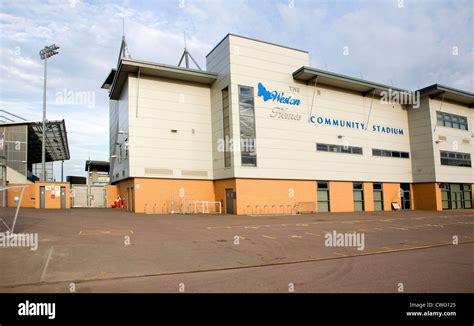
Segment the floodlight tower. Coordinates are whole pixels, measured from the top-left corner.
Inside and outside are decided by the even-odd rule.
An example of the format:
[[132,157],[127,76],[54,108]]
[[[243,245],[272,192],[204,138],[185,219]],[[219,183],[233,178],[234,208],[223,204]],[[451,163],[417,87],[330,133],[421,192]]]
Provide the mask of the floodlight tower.
[[41,181],[46,181],[46,169],[45,164],[46,156],[45,152],[46,132],[46,96],[47,74],[47,59],[59,53],[58,52],[59,46],[54,44],[46,47],[39,52],[41,60],[44,60],[44,81],[43,104],[43,109],[42,132],[42,162]]

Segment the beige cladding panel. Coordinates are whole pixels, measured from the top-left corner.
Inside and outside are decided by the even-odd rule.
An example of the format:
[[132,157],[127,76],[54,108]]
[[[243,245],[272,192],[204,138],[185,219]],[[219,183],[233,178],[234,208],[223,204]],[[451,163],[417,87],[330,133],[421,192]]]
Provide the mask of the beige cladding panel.
[[[257,168],[240,166],[240,153],[235,153],[237,164],[235,169],[237,177],[256,177],[296,179],[358,180],[375,181],[412,182],[411,159],[377,157],[372,156],[372,148],[410,152],[409,132],[407,111],[403,110],[400,105],[383,104],[378,97],[372,101],[372,97],[323,86],[316,88],[293,80],[292,72],[304,65],[308,65],[308,57],[307,53],[231,36],[230,42],[233,121],[234,137],[239,138],[238,85],[254,87],[257,145]],[[302,101],[299,106],[278,103],[270,100],[265,102],[258,94],[258,85],[260,81],[268,91],[284,92],[285,96],[291,96]],[[317,142],[332,144],[362,147],[364,155],[320,152],[316,151]],[[358,128],[348,128],[309,122],[310,112],[316,117],[354,122],[359,124]],[[391,134],[373,131],[373,125],[403,129],[404,135]],[[282,108],[293,115],[297,120],[278,119],[277,108]],[[367,125],[367,131],[362,125]]]
[[[435,99],[430,99],[430,105],[431,121],[433,126],[437,127],[433,129],[434,162],[436,169],[436,181],[443,182],[474,183],[474,169],[467,167],[458,167],[441,165],[440,151],[446,151],[466,153],[471,154],[471,165],[474,158],[474,141],[473,110],[466,107],[448,102]],[[440,111],[466,117],[468,121],[468,126],[469,130],[463,130],[441,126],[437,126],[436,111]]]
[[430,118],[428,98],[422,98],[420,107],[408,110],[410,137],[413,182],[435,182],[435,173],[434,158],[432,133],[433,129]]
[[[217,72],[219,75],[218,80],[211,85],[211,106],[212,150],[213,177],[216,179],[234,178],[234,172],[233,168],[224,168],[224,153],[218,150],[217,144],[223,137],[223,123],[222,100],[222,90],[230,85],[230,58],[229,53],[230,49],[229,44],[229,39],[227,37],[210,53],[206,59],[206,66],[209,71]],[[232,93],[228,95],[232,98]],[[233,128],[231,123],[231,130]]]
[[[145,76],[139,80],[134,77],[130,77],[130,104],[131,108],[129,117],[130,121],[130,138],[131,172],[134,177],[155,176],[149,171],[168,171],[166,175],[178,178],[187,178],[180,171],[199,171],[194,173],[197,178],[212,178],[212,145],[211,122],[211,92],[209,87],[198,84]],[[138,111],[136,111],[137,103],[137,91],[138,93]],[[170,175],[169,171],[173,171]]]

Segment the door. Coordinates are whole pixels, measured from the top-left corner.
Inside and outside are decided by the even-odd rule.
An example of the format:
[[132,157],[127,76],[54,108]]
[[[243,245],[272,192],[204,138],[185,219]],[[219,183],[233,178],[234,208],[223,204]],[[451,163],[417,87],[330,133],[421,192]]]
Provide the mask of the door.
[[459,209],[463,208],[462,203],[463,202],[462,197],[461,185],[459,184],[450,184],[451,200],[451,208],[454,209]]
[[226,214],[234,214],[234,193],[233,189],[225,189],[226,195]]
[[66,187],[61,186],[60,190],[60,194],[61,208],[64,209],[66,208]]
[[126,204],[127,210],[133,212],[134,210],[134,188],[132,187],[128,188],[127,189],[127,200]]
[[45,208],[45,188],[46,187],[42,186],[40,188],[40,208]]
[[410,185],[406,183],[403,183],[400,185],[402,198],[401,199],[402,205],[402,209],[411,209],[411,202]]
[[131,198],[130,203],[131,211],[134,212],[135,198],[134,191],[134,187],[129,188],[131,189]]
[[130,188],[127,188],[127,197],[125,203],[127,211],[131,211],[130,206],[130,201],[131,203],[130,196]]

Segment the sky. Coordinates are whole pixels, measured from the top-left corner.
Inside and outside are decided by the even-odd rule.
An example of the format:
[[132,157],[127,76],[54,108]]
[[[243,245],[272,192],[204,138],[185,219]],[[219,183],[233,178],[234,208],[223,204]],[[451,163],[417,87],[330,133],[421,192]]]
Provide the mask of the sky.
[[[108,93],[100,87],[111,69],[116,67],[123,29],[126,37],[131,58],[177,65],[184,48],[183,33],[186,32],[188,49],[201,66],[205,68],[205,56],[228,32],[308,51],[312,67],[411,90],[415,90],[436,83],[474,92],[474,26],[473,21],[474,1],[414,0],[333,0],[329,1],[277,0],[222,0],[88,1],[72,0],[48,1],[0,0],[0,108],[32,120],[42,119],[43,83],[43,65],[38,52],[47,45],[56,44],[60,46],[59,54],[48,60],[47,119],[65,119],[71,155],[71,159],[64,163],[64,174],[84,176],[85,159],[109,160],[108,145]],[[58,164],[55,177],[60,180]]]

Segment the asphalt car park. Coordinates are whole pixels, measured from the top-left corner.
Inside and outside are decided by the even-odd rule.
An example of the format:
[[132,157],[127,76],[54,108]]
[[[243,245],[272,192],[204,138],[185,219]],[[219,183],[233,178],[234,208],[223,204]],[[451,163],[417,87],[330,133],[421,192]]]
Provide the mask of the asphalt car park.
[[[430,211],[369,212],[363,213],[327,213],[280,216],[176,215],[135,214],[115,209],[92,209],[46,210],[22,209],[16,227],[16,233],[38,234],[38,248],[6,247],[0,249],[1,270],[0,279],[0,292],[333,292],[474,292],[472,272],[474,241],[474,214],[472,210],[434,212]],[[352,244],[328,245],[327,234],[352,234],[363,236],[363,247]]]

